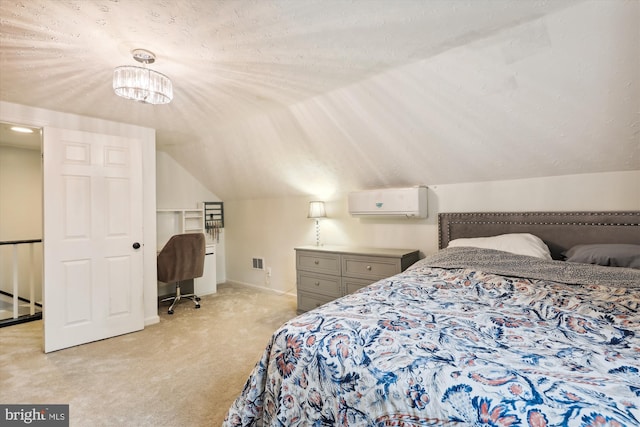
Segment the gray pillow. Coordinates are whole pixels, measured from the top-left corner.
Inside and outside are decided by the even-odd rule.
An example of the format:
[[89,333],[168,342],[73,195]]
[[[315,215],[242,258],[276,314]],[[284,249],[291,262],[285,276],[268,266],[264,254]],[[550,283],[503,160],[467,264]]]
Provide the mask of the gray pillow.
[[566,261],[582,263],[596,264],[604,266],[623,267],[640,269],[640,245],[630,244],[586,244],[584,245],[577,245],[562,253]]

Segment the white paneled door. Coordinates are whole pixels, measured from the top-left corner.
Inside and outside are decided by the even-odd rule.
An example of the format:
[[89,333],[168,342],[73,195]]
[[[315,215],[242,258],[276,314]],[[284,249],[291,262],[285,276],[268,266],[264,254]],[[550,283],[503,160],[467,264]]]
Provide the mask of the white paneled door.
[[144,325],[143,291],[142,204],[142,171],[141,142],[136,139],[46,127],[43,132],[44,220],[43,234],[44,256],[44,350],[48,352],[143,329]]

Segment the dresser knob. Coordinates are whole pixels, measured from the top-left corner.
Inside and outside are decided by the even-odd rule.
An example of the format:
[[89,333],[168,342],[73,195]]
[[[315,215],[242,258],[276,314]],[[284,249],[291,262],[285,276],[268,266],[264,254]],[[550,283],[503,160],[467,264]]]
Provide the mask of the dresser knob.
[[316,265],[320,264],[319,263],[319,260],[315,260],[314,263]]
[[369,265],[367,265],[366,268],[368,271],[371,271],[372,267]]
[[320,282],[315,282],[316,287],[317,286],[320,286]]

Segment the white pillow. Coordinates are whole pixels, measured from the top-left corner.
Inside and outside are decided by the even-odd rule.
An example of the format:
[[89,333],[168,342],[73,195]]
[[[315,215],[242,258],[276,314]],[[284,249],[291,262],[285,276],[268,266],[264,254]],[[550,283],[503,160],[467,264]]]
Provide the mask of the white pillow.
[[532,256],[547,260],[552,260],[548,247],[541,239],[534,235],[526,233],[514,233],[489,237],[469,238],[465,238],[455,239],[449,242],[448,247],[473,247],[499,250],[516,254]]

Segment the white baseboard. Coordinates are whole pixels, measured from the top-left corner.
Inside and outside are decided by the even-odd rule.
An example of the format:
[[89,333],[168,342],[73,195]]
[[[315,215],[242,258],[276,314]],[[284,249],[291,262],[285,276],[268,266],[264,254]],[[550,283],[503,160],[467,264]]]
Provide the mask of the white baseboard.
[[144,323],[144,327],[159,323],[160,321],[160,319],[158,315],[154,315],[156,316],[152,316],[145,318]]
[[227,280],[226,283],[259,289],[263,291],[266,291],[278,294],[279,295],[286,295],[296,297],[297,293],[295,291],[295,287],[293,290],[283,291],[277,290],[263,286],[250,283],[243,282],[232,280]]

